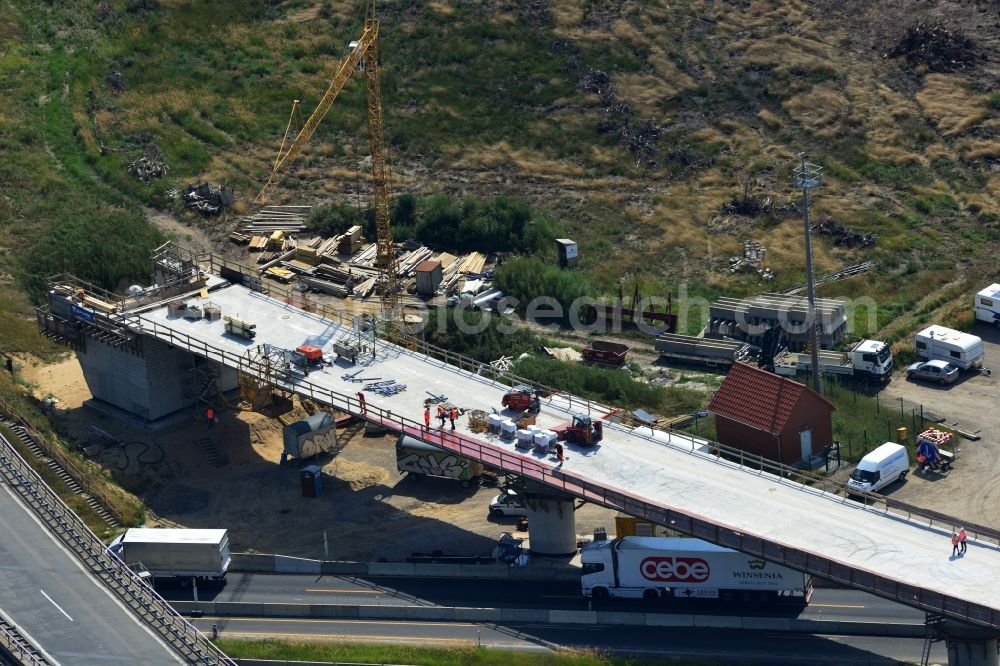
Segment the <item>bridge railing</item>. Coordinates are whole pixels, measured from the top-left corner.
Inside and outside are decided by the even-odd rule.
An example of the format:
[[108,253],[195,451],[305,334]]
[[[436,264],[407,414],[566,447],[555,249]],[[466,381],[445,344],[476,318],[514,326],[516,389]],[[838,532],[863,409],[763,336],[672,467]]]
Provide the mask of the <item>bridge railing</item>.
[[[320,386],[302,377],[274,377],[268,368],[157,323],[136,317],[130,324],[136,329],[225,364],[337,409],[380,423],[386,427],[435,444],[468,458],[551,485],[577,497],[656,522],[702,538],[902,602],[1000,629],[1000,613],[987,607],[921,589],[853,566],[849,566],[771,541],[766,541],[679,511],[657,505],[625,491],[610,488],[583,477],[566,474],[549,466],[465,435],[425,428],[421,423],[386,409],[363,403],[357,397]],[[846,485],[717,443],[671,431],[668,441],[614,423],[607,426],[690,455],[697,455],[719,464],[773,475],[782,482],[791,482],[811,492],[824,493],[843,500],[849,492]],[[861,495],[863,500],[886,514],[894,509],[901,518],[942,525],[950,519],[950,527],[965,526],[978,539],[1000,542],[1000,532],[900,503],[874,493],[861,493],[851,490],[851,495]],[[482,381],[493,381],[479,375],[480,362],[439,348],[432,348],[442,362],[453,364],[455,371]],[[573,410],[572,395],[556,393],[566,399]],[[593,407],[593,403],[577,398],[578,404]],[[674,440],[686,440],[691,446],[678,444]],[[521,381],[506,374],[508,381]],[[400,348],[398,353],[416,353]]]
[[139,620],[157,632],[170,647],[192,664],[220,666],[237,666],[194,627],[172,609],[167,602],[123,563],[120,559],[108,552],[104,544],[40,477],[20,455],[11,443],[0,434],[0,474],[51,532],[57,536],[101,582],[122,600]]
[[44,658],[38,648],[25,636],[21,633],[11,619],[0,608],[0,657],[7,653],[21,666],[54,666],[50,661]]

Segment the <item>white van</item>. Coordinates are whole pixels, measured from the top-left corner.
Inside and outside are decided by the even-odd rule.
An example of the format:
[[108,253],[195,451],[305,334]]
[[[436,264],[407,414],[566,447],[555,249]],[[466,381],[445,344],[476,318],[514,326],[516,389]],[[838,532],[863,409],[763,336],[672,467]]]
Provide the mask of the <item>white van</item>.
[[904,478],[909,468],[909,464],[907,452],[904,446],[896,443],[887,442],[872,451],[862,458],[848,481],[848,488],[866,492],[876,492],[893,482]]
[[975,296],[974,301],[975,315],[977,320],[990,324],[1000,328],[1000,284],[995,283],[981,291]]
[[915,334],[915,351],[917,357],[926,360],[941,360],[956,366],[964,370],[983,366],[984,350],[982,339],[976,336],[937,325],[933,325]]

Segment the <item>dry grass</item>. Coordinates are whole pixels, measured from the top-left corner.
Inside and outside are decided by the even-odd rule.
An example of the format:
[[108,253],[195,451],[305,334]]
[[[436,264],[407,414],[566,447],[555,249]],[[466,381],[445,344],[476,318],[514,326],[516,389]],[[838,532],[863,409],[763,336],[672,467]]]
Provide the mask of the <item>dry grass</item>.
[[792,119],[804,127],[808,131],[822,138],[832,138],[841,133],[842,129],[840,124],[849,107],[848,102],[842,91],[831,84],[824,84],[812,88],[783,102],[782,106]]
[[970,82],[962,76],[943,74],[927,74],[923,88],[916,95],[916,99],[926,116],[935,122],[936,126],[944,136],[954,136],[962,133],[988,117],[986,109],[987,96],[983,95],[976,95],[970,92]]

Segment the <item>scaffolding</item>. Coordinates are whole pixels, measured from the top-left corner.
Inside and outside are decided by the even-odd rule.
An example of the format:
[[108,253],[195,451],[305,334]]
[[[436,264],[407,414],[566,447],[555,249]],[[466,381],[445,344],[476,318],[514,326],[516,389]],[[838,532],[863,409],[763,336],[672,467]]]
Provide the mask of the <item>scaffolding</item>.
[[252,410],[276,417],[291,411],[293,391],[285,388],[282,383],[288,383],[292,376],[288,351],[272,345],[262,344],[247,350],[240,359],[237,370],[237,378],[241,399],[247,403]]

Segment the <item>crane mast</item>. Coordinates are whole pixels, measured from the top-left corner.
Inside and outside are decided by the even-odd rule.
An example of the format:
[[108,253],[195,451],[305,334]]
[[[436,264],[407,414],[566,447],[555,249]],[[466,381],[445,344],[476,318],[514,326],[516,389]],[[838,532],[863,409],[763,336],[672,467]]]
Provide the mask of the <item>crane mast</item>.
[[[368,5],[363,33],[340,66],[323,97],[286,149],[285,145],[292,126],[291,118],[269,178],[254,200],[254,204],[263,205],[269,201],[290,167],[299,156],[343,88],[356,71],[363,71],[366,79],[370,146],[372,161],[373,193],[376,233],[376,266],[378,273],[378,284],[384,316],[390,322],[398,317],[398,266],[391,226],[391,205],[382,108],[378,56],[379,24],[373,0]],[[297,113],[299,102],[293,104],[292,117]]]

